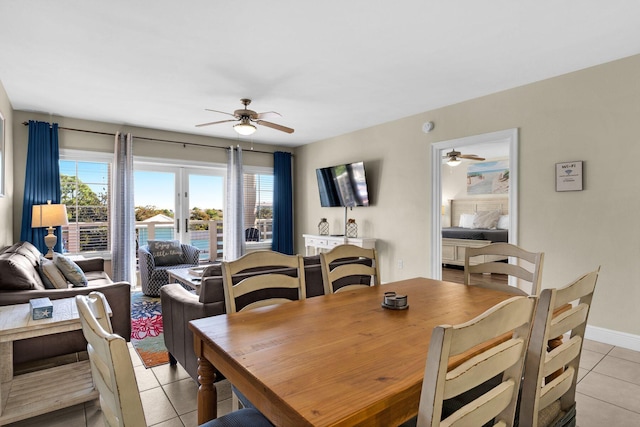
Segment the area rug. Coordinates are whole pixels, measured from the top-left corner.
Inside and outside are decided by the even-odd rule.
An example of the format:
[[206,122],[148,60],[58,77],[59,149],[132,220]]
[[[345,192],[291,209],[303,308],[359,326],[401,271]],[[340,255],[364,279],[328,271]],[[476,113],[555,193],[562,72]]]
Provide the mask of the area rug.
[[147,296],[140,292],[136,292],[131,294],[131,309],[132,325],[131,342],[146,368],[150,368],[164,364],[169,362],[168,352],[164,343],[163,328],[160,298]]

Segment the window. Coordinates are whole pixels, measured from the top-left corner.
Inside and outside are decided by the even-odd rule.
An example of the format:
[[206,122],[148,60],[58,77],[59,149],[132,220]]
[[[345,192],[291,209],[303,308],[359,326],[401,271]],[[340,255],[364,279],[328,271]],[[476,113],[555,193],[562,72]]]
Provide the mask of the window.
[[109,231],[110,202],[109,197],[112,156],[85,152],[75,152],[63,151],[60,156],[61,203],[66,205],[69,218],[69,225],[62,227],[63,243],[63,251],[71,253],[102,252],[110,252]]
[[244,203],[245,207],[244,220],[244,227],[247,231],[245,237],[248,242],[254,241],[267,242],[272,240],[273,222],[273,171],[244,172]]

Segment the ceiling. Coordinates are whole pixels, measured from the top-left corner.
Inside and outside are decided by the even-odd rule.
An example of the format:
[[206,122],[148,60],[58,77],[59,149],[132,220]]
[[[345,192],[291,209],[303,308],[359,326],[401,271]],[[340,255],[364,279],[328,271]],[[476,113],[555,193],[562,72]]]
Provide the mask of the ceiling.
[[633,0],[489,0],[410,0],[242,1],[117,0],[106,2],[75,0],[1,0],[0,5],[0,79],[15,109],[62,116],[234,139],[233,122],[196,129],[195,124],[229,118],[204,108],[233,112],[241,107],[240,98],[253,98],[251,106],[256,112],[277,111],[284,117],[272,121],[296,129],[292,135],[262,126],[252,137],[253,141],[294,147],[503,90],[640,53],[640,2]]

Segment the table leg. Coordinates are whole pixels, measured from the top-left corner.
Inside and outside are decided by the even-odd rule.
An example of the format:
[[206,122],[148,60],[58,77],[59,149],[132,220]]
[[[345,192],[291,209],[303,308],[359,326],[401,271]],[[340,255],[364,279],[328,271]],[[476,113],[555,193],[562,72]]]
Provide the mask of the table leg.
[[13,342],[0,342],[0,383],[4,383],[12,380],[13,376]]
[[216,375],[213,365],[204,357],[198,357],[198,380],[200,384],[197,396],[197,404],[198,424],[200,425],[217,417],[217,391],[214,383]]

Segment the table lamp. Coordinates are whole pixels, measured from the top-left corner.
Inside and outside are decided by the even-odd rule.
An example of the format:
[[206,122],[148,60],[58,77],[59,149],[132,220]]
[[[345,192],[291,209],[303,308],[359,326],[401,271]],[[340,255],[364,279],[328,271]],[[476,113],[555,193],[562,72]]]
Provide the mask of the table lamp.
[[45,257],[49,259],[53,259],[53,248],[56,244],[57,238],[54,232],[54,227],[60,226],[68,224],[66,205],[62,204],[52,204],[49,199],[45,205],[32,205],[32,228],[47,227],[48,233],[44,238],[48,251]]

